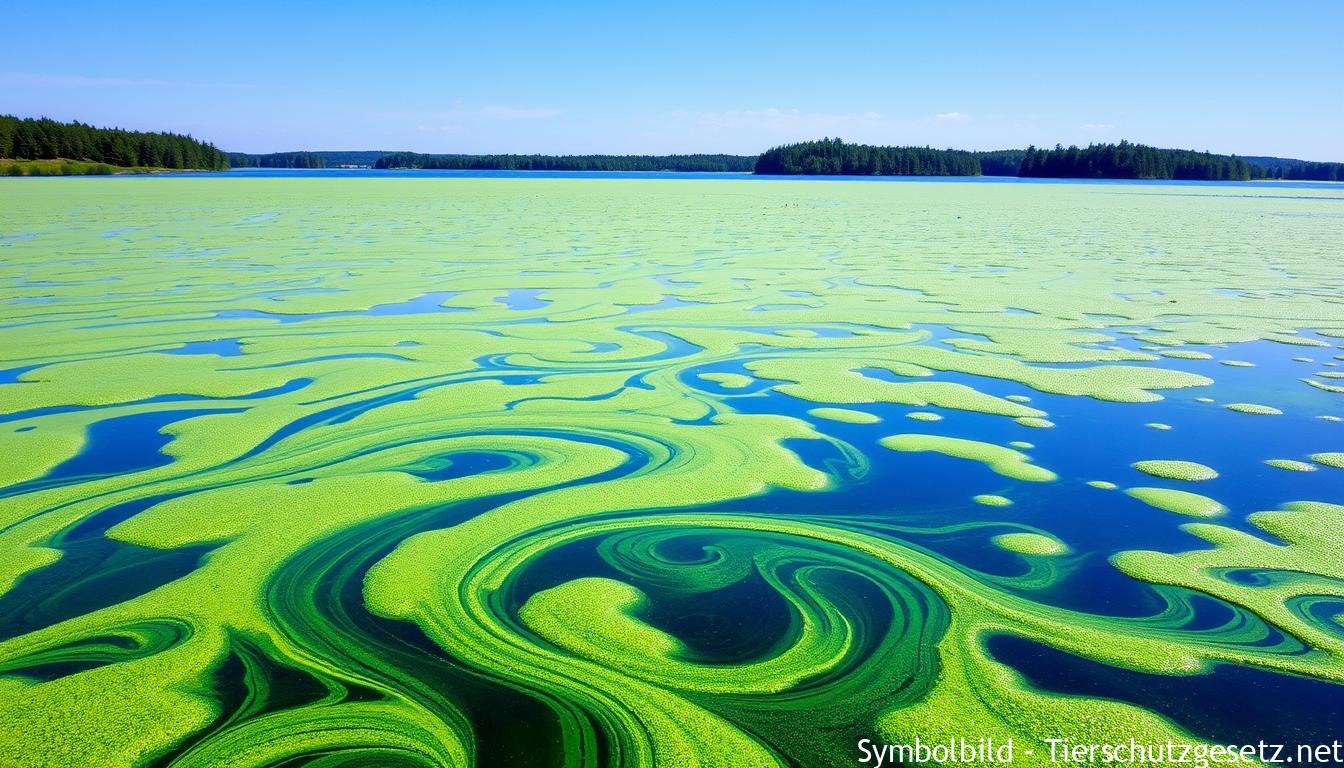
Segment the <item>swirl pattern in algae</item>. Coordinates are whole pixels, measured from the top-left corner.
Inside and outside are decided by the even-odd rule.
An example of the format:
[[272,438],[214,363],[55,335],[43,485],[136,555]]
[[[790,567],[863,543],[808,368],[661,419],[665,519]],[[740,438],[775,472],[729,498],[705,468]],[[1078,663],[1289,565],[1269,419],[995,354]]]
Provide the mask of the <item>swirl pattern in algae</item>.
[[[0,756],[12,766],[850,765],[858,738],[898,742],[954,738],[1199,741],[1227,735],[1198,716],[1221,669],[1310,682],[1326,701],[1344,689],[1344,563],[1341,556],[1340,388],[1330,385],[1344,325],[1341,194],[1315,190],[1160,186],[528,179],[161,179],[0,181]],[[1157,708],[1138,683],[1122,696],[1048,686],[993,649],[1006,636],[1142,678],[1192,680],[1185,709]],[[1225,407],[1249,401],[1274,409],[1277,419],[1248,419]],[[1317,472],[1277,472],[1265,460],[1320,464]],[[1219,467],[1191,479],[1168,468]],[[1214,524],[1171,513],[1221,515]]]

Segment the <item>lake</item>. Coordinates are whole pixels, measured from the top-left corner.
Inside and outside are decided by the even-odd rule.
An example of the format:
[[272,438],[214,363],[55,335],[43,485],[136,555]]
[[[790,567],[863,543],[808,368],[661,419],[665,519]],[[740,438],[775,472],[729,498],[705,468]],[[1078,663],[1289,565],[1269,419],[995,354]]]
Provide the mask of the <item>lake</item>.
[[0,179],[0,728],[0,755],[61,765],[855,765],[857,742],[1014,741],[1020,765],[1049,765],[1047,738],[1089,743],[1330,743],[1344,720],[1344,187],[1325,183],[1184,183],[990,179],[815,180],[723,174],[554,174],[478,172],[243,171],[146,177]]

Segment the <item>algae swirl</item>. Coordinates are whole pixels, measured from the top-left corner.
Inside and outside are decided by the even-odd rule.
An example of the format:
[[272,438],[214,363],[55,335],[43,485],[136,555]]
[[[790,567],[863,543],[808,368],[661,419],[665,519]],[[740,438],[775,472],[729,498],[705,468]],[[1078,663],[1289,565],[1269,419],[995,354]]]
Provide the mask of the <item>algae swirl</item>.
[[[1339,192],[1205,187],[527,179],[0,180],[0,657],[0,754],[13,766],[852,766],[859,738],[896,743],[990,737],[1039,748],[1018,763],[1048,765],[1044,740],[1329,741],[1311,714],[1344,692],[1344,566],[1338,545],[1343,399],[1328,370],[1303,379],[1292,351],[1315,346],[1322,361],[1344,341]],[[1297,718],[1291,733],[1202,717],[1234,675],[1254,675],[1267,702]],[[1088,688],[1088,664],[1128,681],[1123,691]],[[1046,676],[1027,647],[1057,655],[1065,672]],[[1181,679],[1186,699],[1162,700],[1169,680]]]

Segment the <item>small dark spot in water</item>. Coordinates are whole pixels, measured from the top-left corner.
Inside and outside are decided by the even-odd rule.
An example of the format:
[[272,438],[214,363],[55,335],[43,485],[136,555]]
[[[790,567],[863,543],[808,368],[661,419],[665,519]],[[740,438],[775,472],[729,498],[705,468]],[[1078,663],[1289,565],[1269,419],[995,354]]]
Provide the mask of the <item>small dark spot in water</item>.
[[35,429],[35,425],[24,426],[26,427],[15,428],[14,432],[27,432]]
[[306,478],[299,478],[287,481],[286,482],[287,485],[293,485],[306,484],[311,482],[315,479],[307,476]]

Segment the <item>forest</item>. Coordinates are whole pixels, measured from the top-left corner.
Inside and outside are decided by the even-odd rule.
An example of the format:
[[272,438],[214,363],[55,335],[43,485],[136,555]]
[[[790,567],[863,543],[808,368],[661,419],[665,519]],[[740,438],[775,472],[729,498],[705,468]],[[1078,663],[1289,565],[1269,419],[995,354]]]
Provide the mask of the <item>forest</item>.
[[[129,131],[115,128],[98,128],[78,122],[64,123],[46,118],[22,118],[0,114],[0,158],[33,161],[64,161],[50,167],[70,173],[110,173],[116,168],[223,170],[228,167],[227,155],[210,144],[185,135],[169,133]],[[27,169],[48,167],[39,163],[11,163],[6,166],[7,173],[25,173]]]
[[1116,144],[1093,144],[1084,148],[1056,146],[1052,149],[1005,150],[978,152],[922,147],[890,147],[845,143],[838,138],[774,147],[761,155],[753,172],[764,175],[955,176],[1015,176],[1037,178],[1094,178],[1197,180],[1244,180],[1267,179],[1344,181],[1344,163],[1322,163],[1270,157],[1248,158],[1189,150],[1165,149],[1122,141]]
[[344,167],[372,167],[380,157],[389,153],[379,150],[350,150],[348,151],[295,151],[258,154],[237,152],[228,152],[230,166],[234,168],[315,168]]
[[1027,148],[1018,175],[1022,177],[1204,180],[1251,180],[1265,177],[1265,168],[1251,164],[1239,157],[1184,150],[1162,149],[1122,141],[1117,144],[1093,144],[1085,148],[1056,146],[1052,149]]
[[1344,163],[1334,162],[1309,162],[1301,161],[1285,166],[1266,168],[1264,177],[1268,178],[1288,180],[1332,181],[1344,181]]
[[762,175],[854,175],[877,176],[976,176],[982,173],[980,158],[975,153],[957,150],[943,150],[926,147],[888,147],[846,143],[839,139],[826,139],[772,148],[761,154],[755,164],[754,173]]
[[990,176],[1017,176],[1026,150],[1010,149],[974,153],[979,157],[981,168],[981,175]]
[[750,172],[759,165],[757,157],[721,154],[655,155],[466,155],[432,155],[407,152],[392,152],[381,157],[373,167],[383,169],[486,170],[551,171],[666,171],[689,172]]
[[252,154],[232,152],[228,152],[228,163],[230,168],[326,168],[326,162],[324,158],[313,152],[300,151],[296,152],[282,152],[262,154]]

